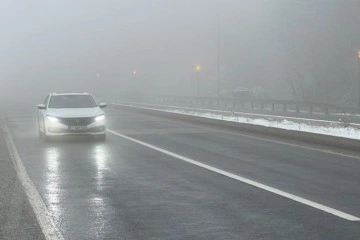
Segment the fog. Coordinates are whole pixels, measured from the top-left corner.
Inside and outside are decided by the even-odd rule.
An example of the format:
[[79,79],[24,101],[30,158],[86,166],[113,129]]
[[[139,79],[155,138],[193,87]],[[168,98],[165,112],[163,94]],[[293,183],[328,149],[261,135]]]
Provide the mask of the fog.
[[88,91],[99,97],[106,96],[114,100],[121,96],[147,94],[196,95],[196,79],[195,64],[200,64],[200,94],[204,96],[216,96],[217,78],[219,73],[221,94],[225,96],[233,89],[247,89],[259,93],[258,97],[282,99],[308,100],[353,106],[357,104],[359,82],[357,52],[360,48],[360,1],[356,0],[206,0],[122,0],[106,1],[84,0],[70,1],[2,0],[0,4],[0,97],[2,102],[35,104],[42,101],[49,92],[78,91]]

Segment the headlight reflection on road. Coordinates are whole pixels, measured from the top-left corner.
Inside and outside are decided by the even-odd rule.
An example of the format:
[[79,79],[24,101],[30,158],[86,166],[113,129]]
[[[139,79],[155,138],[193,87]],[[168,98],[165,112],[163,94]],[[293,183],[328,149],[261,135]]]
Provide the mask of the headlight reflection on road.
[[47,162],[47,166],[49,171],[52,172],[57,172],[59,163],[58,160],[59,156],[58,149],[53,147],[54,148],[51,148],[47,149],[47,157],[46,155]]
[[103,186],[103,178],[106,170],[108,170],[107,162],[109,154],[106,151],[106,149],[104,145],[96,145],[94,149],[94,157],[96,168],[96,174],[97,184],[98,190],[102,190]]
[[59,195],[60,191],[59,186],[60,177],[59,172],[59,150],[55,147],[51,147],[46,150],[46,161],[47,166],[46,177],[46,200],[47,198],[50,213],[55,217],[59,217],[60,215],[60,203],[61,199]]
[[90,199],[91,209],[95,216],[93,221],[90,223],[91,225],[90,231],[100,236],[103,234],[100,234],[104,231],[105,227],[105,226],[109,226],[109,220],[110,219],[106,218],[106,212],[105,214],[106,209],[105,202],[104,204],[104,199],[101,197],[94,197]]
[[[104,177],[109,168],[108,167],[108,161],[109,153],[107,152],[106,145],[100,144],[94,147],[93,152],[93,156],[94,162],[96,169],[96,182],[98,191],[102,191],[104,187],[105,182]],[[96,218],[92,223],[91,231],[93,231],[98,234],[104,231],[106,225],[108,225],[108,220],[105,216],[105,212],[106,208],[103,196],[100,192],[100,194],[95,194],[90,200],[91,207],[91,211],[95,214]]]

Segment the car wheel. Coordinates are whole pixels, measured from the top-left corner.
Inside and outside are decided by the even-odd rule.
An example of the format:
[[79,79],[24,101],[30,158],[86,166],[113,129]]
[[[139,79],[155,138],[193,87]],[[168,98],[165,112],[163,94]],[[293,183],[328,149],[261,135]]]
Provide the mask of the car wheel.
[[104,134],[96,136],[96,139],[100,141],[106,141],[106,134]]
[[41,140],[43,137],[43,133],[40,128],[40,121],[38,117],[38,136]]
[[39,128],[39,134],[41,134],[41,138],[45,141],[51,140],[50,139],[50,135],[49,137],[46,133],[46,129],[45,131],[46,127],[44,122],[43,125],[43,130],[42,132]]
[[50,137],[45,134],[43,135],[43,139],[45,142],[50,140]]
[[40,131],[40,127],[38,127],[38,137],[41,139],[43,139],[43,134],[41,130]]

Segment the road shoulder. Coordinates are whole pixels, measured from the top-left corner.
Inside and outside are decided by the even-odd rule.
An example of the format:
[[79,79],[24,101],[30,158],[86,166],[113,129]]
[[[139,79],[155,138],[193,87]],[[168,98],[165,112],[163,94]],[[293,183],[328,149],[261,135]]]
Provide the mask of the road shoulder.
[[45,239],[35,215],[19,180],[8,150],[4,133],[2,128],[0,128],[0,202],[0,239]]

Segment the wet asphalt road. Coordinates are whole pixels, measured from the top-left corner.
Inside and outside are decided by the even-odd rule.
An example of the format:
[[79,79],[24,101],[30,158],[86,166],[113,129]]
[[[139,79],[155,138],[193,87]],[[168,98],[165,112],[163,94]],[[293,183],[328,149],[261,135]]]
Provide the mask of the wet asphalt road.
[[[30,176],[41,195],[56,224],[66,239],[286,239],[360,239],[360,222],[352,222],[220,175],[190,164],[109,133],[106,143],[79,139],[72,139],[45,143],[37,138],[36,112],[9,112],[8,123],[21,158]],[[107,113],[107,122],[110,129],[176,153],[308,199],[359,217],[360,213],[360,159],[341,156],[252,138],[238,134],[177,121],[108,108]]]
[[[0,239],[9,240],[15,239],[28,240],[38,239],[40,240],[45,239],[32,209],[20,182],[8,151],[4,134],[1,127],[0,130]],[[0,125],[3,124],[1,117],[0,118]]]

